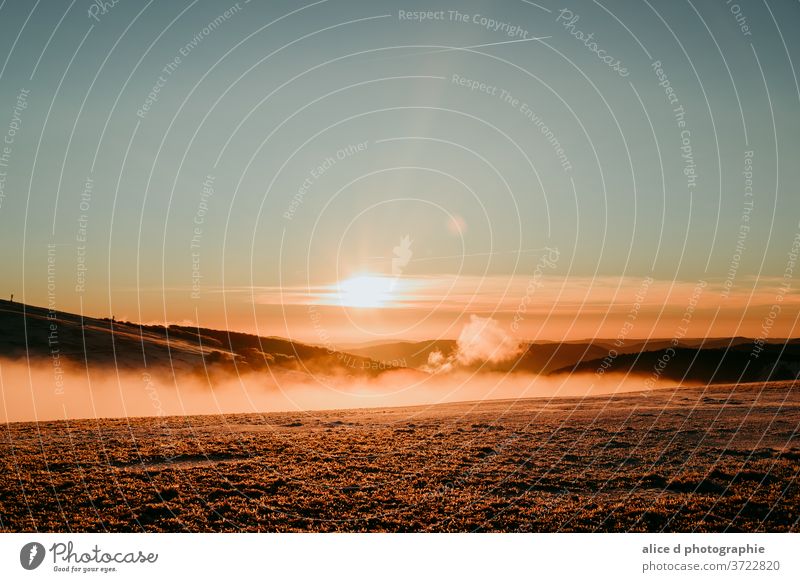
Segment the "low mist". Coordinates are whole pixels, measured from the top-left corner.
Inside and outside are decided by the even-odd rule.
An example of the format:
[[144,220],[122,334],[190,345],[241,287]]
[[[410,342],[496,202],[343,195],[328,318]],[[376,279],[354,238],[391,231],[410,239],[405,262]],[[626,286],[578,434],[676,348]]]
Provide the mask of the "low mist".
[[[294,372],[251,372],[239,375],[213,370],[206,376],[187,373],[174,376],[166,370],[135,371],[100,367],[96,368],[61,367],[57,376],[49,361],[0,360],[0,421],[5,422],[107,417],[127,417],[318,410],[323,409],[425,405],[462,401],[540,397],[582,397],[607,393],[639,391],[644,389],[644,377],[613,375],[598,377],[593,374],[546,376],[519,373],[507,374],[497,372],[479,373],[455,370],[446,374],[430,374],[408,369],[390,371],[373,378],[359,378],[316,376]],[[665,382],[662,387],[673,385]]]

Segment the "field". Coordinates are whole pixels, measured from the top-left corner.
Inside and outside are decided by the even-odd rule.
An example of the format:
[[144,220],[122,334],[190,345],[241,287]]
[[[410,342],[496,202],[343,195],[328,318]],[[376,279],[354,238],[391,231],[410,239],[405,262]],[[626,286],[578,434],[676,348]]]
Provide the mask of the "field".
[[536,399],[400,408],[274,414],[92,420],[10,424],[0,428],[0,531],[511,531],[800,531],[800,392],[792,382],[668,390],[586,398]]

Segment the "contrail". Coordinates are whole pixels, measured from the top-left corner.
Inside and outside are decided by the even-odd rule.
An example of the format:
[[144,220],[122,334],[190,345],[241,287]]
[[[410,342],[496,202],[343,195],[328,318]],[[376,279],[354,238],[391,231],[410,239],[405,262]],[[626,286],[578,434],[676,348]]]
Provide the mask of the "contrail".
[[439,49],[408,53],[396,55],[391,55],[370,59],[371,61],[386,60],[414,56],[427,55],[462,50],[467,50],[524,42],[535,41],[539,41],[551,38],[551,36],[545,36],[541,37],[536,37],[503,41],[473,45],[456,47],[446,47]]

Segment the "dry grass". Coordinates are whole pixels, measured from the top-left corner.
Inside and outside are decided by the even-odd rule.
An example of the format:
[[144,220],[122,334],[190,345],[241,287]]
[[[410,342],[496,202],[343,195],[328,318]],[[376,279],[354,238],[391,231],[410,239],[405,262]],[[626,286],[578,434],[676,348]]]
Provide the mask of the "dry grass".
[[284,414],[100,420],[12,424],[0,430],[0,531],[799,531],[800,397],[791,382],[766,385],[673,390],[586,399],[505,401],[428,407]]

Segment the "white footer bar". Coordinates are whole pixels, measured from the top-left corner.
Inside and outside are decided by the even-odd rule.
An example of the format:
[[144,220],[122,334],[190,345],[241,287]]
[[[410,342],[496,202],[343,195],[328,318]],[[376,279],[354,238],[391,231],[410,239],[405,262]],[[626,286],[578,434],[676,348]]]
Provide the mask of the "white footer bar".
[[0,534],[0,578],[7,580],[172,580],[191,575],[183,580],[241,581],[240,575],[257,576],[259,580],[379,581],[384,580],[596,580],[800,580],[800,534],[560,534]]

